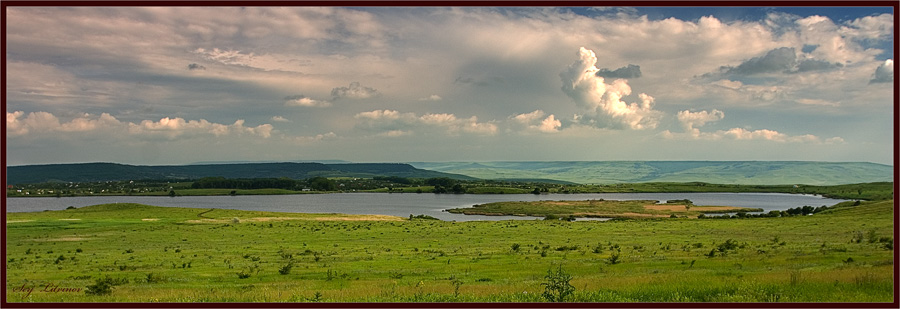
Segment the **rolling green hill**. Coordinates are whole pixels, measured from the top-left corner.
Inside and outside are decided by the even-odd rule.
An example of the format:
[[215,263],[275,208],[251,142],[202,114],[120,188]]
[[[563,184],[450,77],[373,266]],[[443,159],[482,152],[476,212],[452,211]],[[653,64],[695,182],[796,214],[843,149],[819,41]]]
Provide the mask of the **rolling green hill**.
[[177,166],[141,166],[110,163],[82,163],[80,164],[61,164],[14,166],[7,168],[7,184],[16,184],[55,182],[89,182],[152,179],[193,179],[205,177],[244,178],[279,178],[304,179],[318,176],[327,177],[357,177],[390,176],[417,178],[445,177],[457,179],[473,179],[473,177],[419,169],[407,164],[389,163],[342,164],[303,163],[258,163],[183,165]]
[[639,182],[702,182],[722,184],[746,184],[750,185],[779,184],[834,185],[840,184],[893,181],[893,166],[862,162],[816,162],[794,161],[576,161],[519,162],[499,161],[497,162],[416,162],[410,164],[418,168],[470,176],[485,179],[548,179],[586,184],[634,183]]

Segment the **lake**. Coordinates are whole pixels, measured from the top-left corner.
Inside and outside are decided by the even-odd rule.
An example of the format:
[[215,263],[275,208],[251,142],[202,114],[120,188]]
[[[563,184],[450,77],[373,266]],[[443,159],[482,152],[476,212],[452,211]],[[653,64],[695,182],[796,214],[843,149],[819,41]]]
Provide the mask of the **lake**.
[[603,199],[608,200],[655,200],[663,202],[667,200],[688,199],[701,206],[712,205],[762,208],[767,212],[771,210],[781,210],[808,205],[816,207],[824,205],[830,206],[847,200],[831,199],[810,195],[771,193],[615,193],[538,195],[528,194],[501,194],[495,195],[408,193],[338,193],[332,194],[225,196],[189,196],[175,197],[119,196],[6,198],[6,212],[32,212],[48,210],[62,210],[69,206],[79,207],[109,203],[137,203],[165,207],[210,208],[282,212],[310,213],[380,214],[405,217],[422,214],[449,221],[498,220],[533,220],[538,218],[533,217],[465,215],[446,213],[445,209],[468,207],[477,204],[506,201],[573,200]]

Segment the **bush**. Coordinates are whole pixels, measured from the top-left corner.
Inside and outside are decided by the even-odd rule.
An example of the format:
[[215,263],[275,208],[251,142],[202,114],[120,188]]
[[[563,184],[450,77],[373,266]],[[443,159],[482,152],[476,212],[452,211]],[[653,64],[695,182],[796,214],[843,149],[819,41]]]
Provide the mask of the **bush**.
[[564,272],[560,265],[556,272],[549,268],[547,274],[545,277],[545,282],[540,284],[546,289],[541,296],[549,302],[564,302],[568,296],[574,293],[575,289],[570,283],[573,277],[569,274]]
[[413,216],[415,215],[410,214],[409,219],[412,220],[416,219],[427,220],[441,220],[432,216],[422,214]]
[[89,295],[108,295],[112,293],[112,287],[116,285],[127,283],[127,279],[114,279],[108,276],[96,279],[94,285],[88,285],[85,290],[85,293]]
[[153,273],[148,273],[146,276],[145,281],[148,283],[155,283],[165,281],[163,280],[165,279],[160,276]]
[[243,271],[243,269],[241,272],[237,273],[239,279],[245,279],[251,277],[251,274]]
[[286,275],[290,274],[290,272],[293,266],[293,263],[290,263],[289,261],[289,263],[285,265],[279,269],[279,273],[282,275]]
[[620,263],[619,257],[620,257],[618,252],[613,252],[607,260],[609,263],[610,264],[616,264]]

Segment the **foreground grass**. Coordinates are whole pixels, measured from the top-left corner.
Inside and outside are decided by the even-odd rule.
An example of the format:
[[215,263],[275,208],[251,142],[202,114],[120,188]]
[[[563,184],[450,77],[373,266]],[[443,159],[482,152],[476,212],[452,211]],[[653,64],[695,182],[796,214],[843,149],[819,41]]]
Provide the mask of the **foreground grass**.
[[[7,214],[7,298],[9,302],[337,302],[542,302],[546,270],[560,267],[571,276],[576,291],[566,301],[589,302],[893,302],[893,292],[893,238],[893,200],[842,207],[812,216],[721,220],[672,219],[599,222],[527,221],[473,222],[449,222],[380,216],[325,214],[297,214],[210,209],[165,208],[133,204],[108,204],[72,210]],[[116,282],[109,295],[89,295],[83,290],[108,276]],[[47,290],[47,285],[81,291]]]
[[628,200],[624,201],[606,200],[586,200],[584,201],[533,201],[527,202],[517,201],[488,203],[466,208],[451,209],[447,212],[474,215],[500,215],[533,216],[545,217],[549,215],[579,217],[628,218],[634,219],[649,218],[666,218],[671,216],[696,218],[700,214],[710,213],[745,212],[758,212],[764,210],[757,208],[749,208],[725,206],[696,206],[688,201],[671,201],[674,203],[660,204],[655,200]]

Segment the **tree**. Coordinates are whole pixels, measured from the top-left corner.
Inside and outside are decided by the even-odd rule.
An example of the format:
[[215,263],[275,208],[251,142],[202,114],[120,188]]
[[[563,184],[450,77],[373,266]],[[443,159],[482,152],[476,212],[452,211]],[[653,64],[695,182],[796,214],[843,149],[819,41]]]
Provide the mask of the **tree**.
[[170,190],[168,193],[168,194],[170,197],[174,197],[176,196],[176,192],[174,190]]
[[308,183],[311,188],[318,191],[336,191],[337,186],[334,181],[324,177],[315,177],[310,179],[309,179]]

